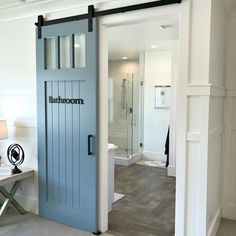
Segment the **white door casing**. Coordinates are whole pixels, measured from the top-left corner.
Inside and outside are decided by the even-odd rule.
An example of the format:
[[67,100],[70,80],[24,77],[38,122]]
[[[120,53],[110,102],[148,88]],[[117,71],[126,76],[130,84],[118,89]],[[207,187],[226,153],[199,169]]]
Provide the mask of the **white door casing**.
[[177,100],[173,107],[176,111],[176,138],[176,167],[176,204],[175,235],[185,235],[185,223],[186,189],[186,144],[187,118],[187,97],[185,91],[188,79],[189,71],[189,36],[190,32],[189,27],[189,2],[184,2],[179,5],[174,5],[144,10],[104,17],[100,19],[100,49],[99,53],[100,61],[99,67],[100,71],[99,80],[100,105],[99,124],[100,141],[99,146],[100,166],[99,170],[100,174],[99,197],[99,205],[100,231],[105,232],[108,227],[108,216],[107,212],[108,206],[107,202],[108,184],[107,185],[108,175],[108,159],[107,155],[108,135],[108,66],[108,28],[118,25],[142,22],[145,21],[175,18],[179,18],[179,31],[180,35],[179,42],[179,57],[178,64],[179,68],[178,81],[176,81],[176,96]]

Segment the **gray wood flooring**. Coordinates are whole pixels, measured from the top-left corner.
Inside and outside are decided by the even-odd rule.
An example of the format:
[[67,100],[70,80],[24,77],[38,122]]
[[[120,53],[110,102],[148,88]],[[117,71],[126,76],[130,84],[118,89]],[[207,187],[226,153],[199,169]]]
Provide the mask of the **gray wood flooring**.
[[226,219],[222,219],[219,229],[216,236],[235,236],[236,234],[236,221]]
[[[109,216],[109,225],[110,229],[108,233],[102,234],[105,236],[119,236],[123,235],[128,236],[148,236],[152,235],[165,236],[174,234],[174,206],[175,184],[174,178],[166,177],[166,170],[152,167],[148,167],[136,165],[130,167],[116,166],[116,191],[128,195],[113,206],[113,210]],[[0,222],[0,236],[14,236],[12,235],[22,236],[92,236],[92,234],[87,232],[40,218],[39,216],[32,214],[20,215],[13,209],[9,209]],[[236,221],[222,219],[220,227],[216,236],[236,236]]]
[[175,206],[175,178],[171,177],[167,177],[167,173],[166,169],[144,166],[134,164],[128,167],[116,165],[115,170],[115,191],[126,195],[127,196],[113,205],[111,213],[109,215],[109,229],[108,233],[118,236],[120,235],[133,236],[148,236],[152,235],[163,236],[174,236]]

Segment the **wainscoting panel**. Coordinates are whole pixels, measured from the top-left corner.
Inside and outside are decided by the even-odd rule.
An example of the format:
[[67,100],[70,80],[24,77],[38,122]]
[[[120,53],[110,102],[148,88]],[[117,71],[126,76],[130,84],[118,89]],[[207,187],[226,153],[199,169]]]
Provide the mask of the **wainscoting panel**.
[[224,166],[224,180],[223,203],[223,217],[231,219],[236,220],[236,164],[236,89],[234,90],[230,89],[227,94],[226,105],[226,115],[225,146],[225,150],[224,155],[225,153]]

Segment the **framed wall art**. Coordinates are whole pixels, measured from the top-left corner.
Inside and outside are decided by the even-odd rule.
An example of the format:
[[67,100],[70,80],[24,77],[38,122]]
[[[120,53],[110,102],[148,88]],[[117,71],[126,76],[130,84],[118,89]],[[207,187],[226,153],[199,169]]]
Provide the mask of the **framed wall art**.
[[162,109],[160,108],[166,109],[170,108],[171,100],[171,87],[169,86],[155,86],[155,108],[158,109]]

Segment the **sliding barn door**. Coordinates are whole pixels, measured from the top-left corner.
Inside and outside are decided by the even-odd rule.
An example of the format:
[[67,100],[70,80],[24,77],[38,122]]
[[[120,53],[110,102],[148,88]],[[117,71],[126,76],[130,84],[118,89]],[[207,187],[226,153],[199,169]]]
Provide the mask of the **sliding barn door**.
[[39,170],[39,208],[40,216],[58,222],[93,232],[97,232],[98,228],[97,224],[98,176],[97,171],[98,167],[97,152],[97,129],[96,125],[97,115],[97,99],[98,59],[97,50],[98,41],[97,34],[96,19],[94,19],[94,27],[93,32],[88,32],[88,21],[84,20],[47,26],[42,26],[42,37],[36,41],[37,47],[37,101],[38,123],[38,148]]

